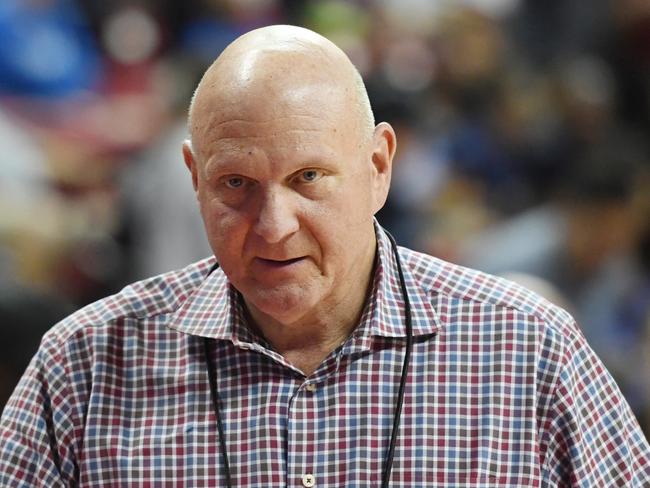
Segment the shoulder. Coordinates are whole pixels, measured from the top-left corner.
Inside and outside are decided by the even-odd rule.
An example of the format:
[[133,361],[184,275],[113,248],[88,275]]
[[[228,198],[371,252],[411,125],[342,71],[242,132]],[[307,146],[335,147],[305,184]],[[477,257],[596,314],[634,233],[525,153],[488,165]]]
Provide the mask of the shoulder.
[[454,264],[432,256],[405,248],[400,248],[400,253],[405,265],[424,291],[435,301],[443,300],[449,304],[460,306],[477,306],[488,307],[493,310],[510,311],[524,317],[540,326],[549,328],[551,332],[571,341],[582,336],[573,318],[567,311],[533,291],[510,280],[477,270]]
[[214,256],[197,262],[179,270],[173,271],[135,282],[127,286],[117,293],[99,300],[84,307],[67,317],[53,327],[44,337],[44,342],[59,344],[67,341],[70,337],[88,329],[95,329],[127,320],[142,321],[177,310],[203,282],[215,261]]

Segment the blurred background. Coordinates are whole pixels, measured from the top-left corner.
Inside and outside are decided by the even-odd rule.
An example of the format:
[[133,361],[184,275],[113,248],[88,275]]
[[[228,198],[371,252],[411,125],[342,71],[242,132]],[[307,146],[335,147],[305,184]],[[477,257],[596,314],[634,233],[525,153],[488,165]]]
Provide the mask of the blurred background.
[[518,280],[570,310],[626,395],[648,435],[650,431],[650,4],[647,0],[435,0],[301,1],[297,0],[1,0],[0,5],[0,408],[4,404],[46,330],[77,307],[116,291],[129,282],[178,267],[210,254],[181,152],[187,105],[201,73],[229,42],[247,30],[276,22],[307,26],[329,37],[348,53],[365,78],[377,119],[391,121],[397,130],[399,143],[391,198],[378,218],[404,244],[448,260]]

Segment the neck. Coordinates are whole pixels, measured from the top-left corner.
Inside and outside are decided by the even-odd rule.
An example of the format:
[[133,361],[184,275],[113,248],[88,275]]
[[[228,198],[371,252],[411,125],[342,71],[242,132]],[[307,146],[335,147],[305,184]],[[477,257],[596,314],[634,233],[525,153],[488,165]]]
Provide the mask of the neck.
[[276,351],[282,355],[288,362],[301,370],[307,376],[312,374],[329,354],[341,345],[347,338],[355,327],[356,323],[348,327],[337,330],[333,330],[324,326],[305,327],[299,331],[292,328],[280,329],[269,331],[264,335]]

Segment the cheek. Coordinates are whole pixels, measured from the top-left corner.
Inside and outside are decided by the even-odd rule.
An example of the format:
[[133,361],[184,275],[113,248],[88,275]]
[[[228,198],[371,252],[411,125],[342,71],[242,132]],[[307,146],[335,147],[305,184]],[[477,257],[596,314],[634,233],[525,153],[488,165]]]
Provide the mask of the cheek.
[[326,261],[340,263],[341,266],[351,266],[361,250],[365,249],[367,241],[374,238],[373,216],[370,199],[362,196],[368,193],[358,193],[361,189],[351,188],[349,192],[335,192],[327,201],[312,206],[305,212],[310,229],[326,257]]
[[[373,215],[373,207],[369,190],[365,185],[355,184],[353,183],[343,188],[331,201],[331,211],[334,219],[344,225],[357,224],[371,220]],[[355,230],[356,226],[348,229],[351,233]]]
[[227,260],[232,259],[232,256],[241,253],[236,249],[241,248],[244,234],[246,233],[246,220],[238,213],[214,202],[202,200],[200,204],[201,213],[209,242],[216,257],[220,260]]

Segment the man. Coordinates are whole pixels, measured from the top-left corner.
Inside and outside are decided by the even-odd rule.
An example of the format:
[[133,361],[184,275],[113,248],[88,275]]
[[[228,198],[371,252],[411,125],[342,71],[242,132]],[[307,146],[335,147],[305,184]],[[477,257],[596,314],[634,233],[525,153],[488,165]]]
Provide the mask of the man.
[[273,26],[247,33],[228,47],[206,73],[197,90],[190,111],[190,140],[182,147],[215,258],[135,284],[72,315],[49,332],[4,413],[1,426],[0,479],[1,486],[305,486],[352,487],[477,486],[650,486],[650,448],[618,389],[567,313],[517,285],[395,246],[373,218],[386,199],[397,140],[386,122],[375,126],[361,78],[343,53],[326,39],[299,27]]

